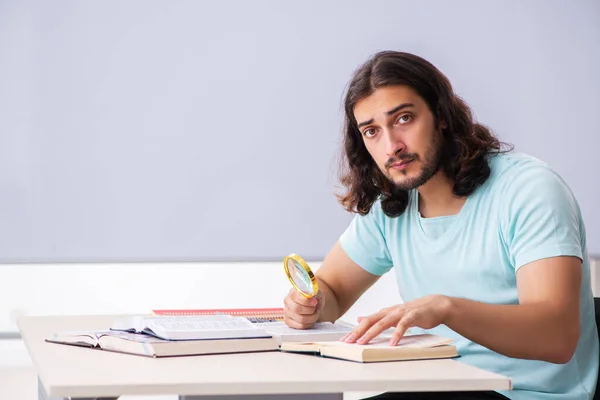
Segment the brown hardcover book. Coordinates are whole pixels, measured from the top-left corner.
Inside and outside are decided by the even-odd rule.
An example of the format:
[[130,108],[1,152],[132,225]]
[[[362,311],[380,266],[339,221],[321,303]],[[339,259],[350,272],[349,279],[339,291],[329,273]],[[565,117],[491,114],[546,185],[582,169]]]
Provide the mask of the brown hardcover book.
[[272,337],[235,338],[227,339],[179,340],[164,340],[150,335],[120,331],[111,330],[107,331],[73,331],[56,333],[46,340],[47,342],[86,347],[101,350],[139,355],[151,357],[163,357],[197,355],[271,351],[279,350],[276,339]]
[[395,361],[457,357],[458,353],[455,346],[451,344],[453,340],[437,336],[425,334],[426,335],[412,335],[403,337],[397,346],[389,346],[390,337],[377,337],[367,344],[362,345],[337,341],[311,342],[298,343],[286,342],[281,343],[281,351],[305,353],[312,353],[321,356],[365,363],[374,362]]

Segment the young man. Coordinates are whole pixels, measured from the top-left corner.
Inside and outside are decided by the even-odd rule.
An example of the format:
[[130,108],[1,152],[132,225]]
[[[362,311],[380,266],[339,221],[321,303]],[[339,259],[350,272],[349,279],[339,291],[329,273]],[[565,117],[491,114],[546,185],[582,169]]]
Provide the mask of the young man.
[[407,53],[380,52],[358,69],[349,86],[345,101],[345,169],[341,180],[348,191],[339,199],[345,208],[357,214],[323,262],[316,275],[321,290],[318,296],[307,300],[292,290],[284,300],[285,319],[288,326],[305,330],[317,321],[336,321],[382,275],[394,267],[403,304],[394,305],[359,320],[357,327],[344,340],[363,344],[386,329],[395,327],[394,344],[409,329],[453,338],[461,356],[459,360],[510,377],[515,390],[504,392],[405,394],[384,393],[385,398],[412,399],[504,398],[521,399],[591,399],[596,387],[599,350],[584,227],[578,204],[567,185],[549,166],[535,158],[513,152],[503,146],[485,126],[475,123],[467,105],[455,95],[448,79],[426,60]]

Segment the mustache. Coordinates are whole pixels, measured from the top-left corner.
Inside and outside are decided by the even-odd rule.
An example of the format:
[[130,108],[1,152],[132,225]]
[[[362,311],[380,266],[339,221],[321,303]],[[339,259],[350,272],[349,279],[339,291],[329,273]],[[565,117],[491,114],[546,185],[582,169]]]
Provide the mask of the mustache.
[[391,157],[385,164],[385,168],[390,168],[392,164],[397,162],[406,161],[418,160],[419,158],[418,154],[414,153],[405,153],[397,156]]

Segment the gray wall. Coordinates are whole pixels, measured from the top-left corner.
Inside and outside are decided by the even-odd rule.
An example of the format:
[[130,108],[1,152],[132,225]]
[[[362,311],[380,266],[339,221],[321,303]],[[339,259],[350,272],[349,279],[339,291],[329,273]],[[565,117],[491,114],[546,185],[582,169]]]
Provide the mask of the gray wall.
[[567,180],[579,200],[586,221],[590,252],[600,253],[600,160],[598,155],[600,119],[600,7],[597,1],[245,1],[0,1],[0,262],[57,261],[278,260],[291,251],[312,259],[322,258],[350,220],[335,200],[336,157],[341,132],[343,91],[352,71],[372,53],[386,48],[413,52],[429,59],[450,77],[458,93],[468,101],[480,121],[491,126],[502,139],[552,164]]

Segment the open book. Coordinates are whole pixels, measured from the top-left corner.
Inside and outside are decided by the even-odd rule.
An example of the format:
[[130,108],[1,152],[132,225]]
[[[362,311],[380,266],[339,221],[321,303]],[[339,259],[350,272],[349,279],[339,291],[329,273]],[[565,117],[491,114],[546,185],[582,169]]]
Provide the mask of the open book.
[[160,339],[149,335],[120,331],[108,330],[110,331],[73,331],[56,333],[46,340],[48,342],[93,348],[97,349],[122,353],[134,354],[151,357],[161,357],[195,355],[231,353],[250,352],[273,351],[278,349],[278,345],[274,337],[263,337],[239,339],[218,339],[173,341]]
[[389,346],[390,338],[385,336],[376,337],[369,343],[364,345],[334,341],[296,343],[292,342],[283,342],[280,346],[281,351],[311,353],[323,356],[365,363],[372,362],[394,361],[407,360],[441,358],[450,358],[458,356],[457,350],[450,339],[428,334],[404,336],[396,346]]
[[282,321],[270,321],[252,322],[246,318],[227,315],[155,316],[125,317],[116,319],[109,330],[91,331],[59,332],[46,340],[50,342],[96,348],[113,351],[157,357],[170,356],[246,352],[278,350],[281,343],[328,341],[338,340],[353,328],[351,324],[320,322],[310,329],[298,330],[290,328]]
[[325,322],[319,322],[309,329],[299,330],[288,327],[283,321],[263,320],[256,320],[252,322],[244,317],[237,317],[229,315],[205,315],[177,316],[161,315],[159,316],[137,316],[118,319],[113,324],[111,329],[120,331],[144,333],[164,339],[175,340],[186,340],[216,338],[240,338],[274,336],[279,344],[283,342],[331,341],[338,340],[352,330],[353,326],[340,321],[335,323]]
[[185,340],[251,338],[272,336],[260,326],[243,317],[236,317],[228,315],[207,315],[203,316],[136,316],[117,319],[110,328],[112,330],[146,334],[166,340]]
[[337,341],[353,329],[354,326],[342,321],[337,321],[336,323],[326,322],[318,322],[310,328],[301,330],[288,327],[282,320],[275,322],[270,322],[258,323],[265,331],[275,337],[279,344],[286,342],[290,343],[297,342]]

